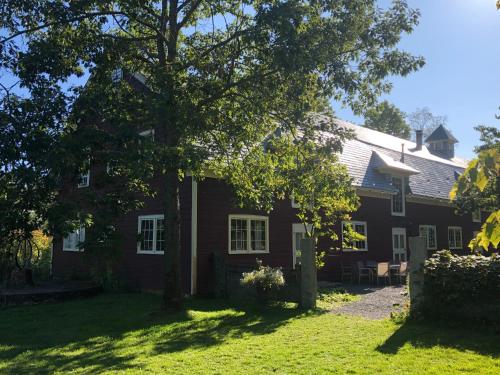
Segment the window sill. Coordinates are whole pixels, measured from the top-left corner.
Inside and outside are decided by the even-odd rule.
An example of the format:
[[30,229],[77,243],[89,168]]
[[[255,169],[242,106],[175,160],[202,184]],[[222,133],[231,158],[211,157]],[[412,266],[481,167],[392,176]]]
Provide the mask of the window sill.
[[89,185],[77,185],[77,188],[84,188],[89,187]]
[[366,252],[369,250],[367,249],[342,249],[342,252]]
[[73,249],[63,248],[63,251],[66,252],[84,252],[84,249]]
[[137,254],[140,255],[164,255],[164,251],[137,251]]
[[269,253],[269,250],[261,250],[257,251],[228,251],[228,254],[232,255],[253,254],[265,254]]
[[402,217],[406,216],[404,212],[403,213],[391,212],[392,217],[393,216],[397,216]]
[[463,250],[463,247],[449,247],[450,250]]

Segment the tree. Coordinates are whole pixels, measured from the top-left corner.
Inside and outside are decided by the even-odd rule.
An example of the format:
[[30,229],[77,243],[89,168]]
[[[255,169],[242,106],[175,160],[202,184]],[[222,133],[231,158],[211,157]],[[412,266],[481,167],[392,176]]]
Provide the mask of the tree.
[[369,128],[383,132],[400,138],[409,139],[411,135],[411,129],[405,120],[405,114],[395,106],[387,101],[384,101],[365,112],[365,126]]
[[[132,209],[136,208],[141,204],[133,197],[138,193],[148,194],[147,189],[137,181],[145,173],[140,163],[142,153],[137,153],[137,132],[120,132],[122,138],[112,138],[110,134],[87,127],[78,128],[67,104],[67,95],[56,88],[51,89],[44,85],[34,88],[26,98],[15,94],[3,84],[0,91],[0,211],[0,255],[6,271],[15,266],[26,273],[26,283],[33,284],[32,274],[33,258],[37,259],[40,248],[39,228],[47,234],[68,233],[82,224],[91,225],[96,229],[88,232],[90,241],[86,244],[86,252],[103,254],[104,237],[110,238],[112,221]],[[89,145],[95,150],[105,150],[109,154],[113,153],[114,162],[123,167],[116,174],[123,178],[106,181],[106,189],[93,193],[69,196],[62,188],[63,181],[72,186],[77,186],[79,176],[89,159],[99,160],[99,153],[89,154]],[[85,95],[72,107],[80,120],[86,115],[81,108],[86,99],[91,99],[93,112],[103,107],[107,104],[102,95],[108,90],[101,84],[97,89],[90,83],[85,89]],[[127,128],[135,118],[127,115],[131,119],[120,118],[116,120],[122,128]],[[93,213],[83,209],[91,205]],[[110,121],[113,116],[109,115],[105,118]],[[132,161],[138,161],[135,169]],[[9,276],[5,270],[4,276]],[[114,141],[115,147],[110,146]]]
[[[143,73],[148,89],[147,114],[155,132],[156,164],[162,173],[167,247],[164,301],[166,306],[180,307],[181,301],[180,273],[179,269],[180,237],[179,177],[187,170],[199,179],[210,165],[230,165],[236,160],[240,160],[278,128],[294,133],[306,114],[317,110],[327,97],[341,100],[357,113],[372,105],[377,97],[391,88],[384,78],[390,75],[406,75],[422,66],[423,59],[398,50],[397,46],[402,33],[410,33],[418,21],[418,12],[410,9],[405,0],[396,1],[386,10],[378,7],[376,1],[274,1],[254,0],[229,1],[177,0],[149,1],[124,0],[109,2],[95,1],[49,2],[9,0],[3,4],[10,11],[1,18],[3,65],[18,75],[24,87],[31,91],[43,84],[53,87],[73,76],[97,70],[108,71],[120,67],[126,71]],[[263,174],[261,185],[248,195],[257,208],[268,208],[284,193],[264,190],[269,186]],[[234,170],[225,168],[225,180],[234,181]],[[337,132],[335,127],[324,127],[323,131]]]
[[428,107],[422,108],[417,108],[415,112],[410,113],[407,117],[408,121],[410,125],[413,130],[422,130],[424,139],[425,139],[440,125],[446,124],[447,120],[446,116],[437,116],[432,114]]
[[453,189],[450,193],[450,197],[455,203],[458,212],[463,213],[470,213],[478,210],[484,212],[491,213],[484,222],[479,233],[471,242],[469,246],[472,250],[480,248],[488,250],[490,245],[497,249],[500,242],[500,211],[498,197],[500,178],[500,135],[497,129],[492,127],[479,126],[475,128],[481,133],[481,140],[484,144],[476,148],[477,157],[470,162],[464,172],[455,184]]

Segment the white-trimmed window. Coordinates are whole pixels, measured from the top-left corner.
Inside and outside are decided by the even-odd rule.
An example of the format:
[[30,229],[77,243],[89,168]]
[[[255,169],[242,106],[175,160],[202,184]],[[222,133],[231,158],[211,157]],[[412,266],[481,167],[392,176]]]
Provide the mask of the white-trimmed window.
[[165,238],[164,215],[147,215],[138,217],[138,228],[139,240],[137,244],[137,254],[164,254],[165,246]]
[[448,227],[448,236],[449,248],[452,249],[462,249],[463,246],[462,241],[462,228],[460,227]]
[[436,226],[432,225],[421,225],[420,224],[419,229],[420,236],[425,237],[426,241],[426,246],[428,250],[436,250],[437,248],[437,237]]
[[79,175],[78,188],[88,187],[90,182],[90,170],[86,170],[88,171]]
[[256,253],[269,253],[269,222],[268,217],[264,216],[242,215],[229,215],[228,226],[228,252],[231,254]]
[[392,186],[398,191],[392,196],[391,203],[391,211],[392,215],[401,216],[405,216],[405,193],[404,178],[400,177],[392,177]]
[[[342,221],[342,237],[343,251],[368,251],[368,242],[367,227],[367,223],[362,221]],[[344,247],[345,245],[344,236],[344,232],[348,230],[348,225],[357,233],[365,237],[364,240],[353,241],[349,243],[348,247]]]
[[473,211],[472,212],[472,221],[475,223],[481,223],[481,213],[480,209],[478,209]]
[[63,239],[63,251],[83,251],[84,249],[80,246],[85,240],[85,227],[82,226],[74,231],[66,235]]
[[294,208],[298,208],[300,207],[298,203],[295,200],[294,196],[292,194],[291,201],[291,207]]

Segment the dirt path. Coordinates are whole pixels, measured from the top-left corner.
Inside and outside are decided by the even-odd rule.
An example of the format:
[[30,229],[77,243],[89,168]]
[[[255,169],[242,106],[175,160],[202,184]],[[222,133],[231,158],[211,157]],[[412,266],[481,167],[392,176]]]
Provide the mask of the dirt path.
[[342,286],[350,293],[360,295],[361,299],[360,300],[340,307],[331,311],[334,313],[345,314],[363,317],[369,319],[383,319],[389,317],[392,311],[400,311],[407,297],[403,296],[404,287],[398,286],[376,287],[351,285],[353,286]]

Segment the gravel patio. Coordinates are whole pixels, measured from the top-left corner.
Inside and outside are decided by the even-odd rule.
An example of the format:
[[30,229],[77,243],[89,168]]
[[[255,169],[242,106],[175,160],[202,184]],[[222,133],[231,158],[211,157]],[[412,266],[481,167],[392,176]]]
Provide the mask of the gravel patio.
[[404,292],[405,288],[402,286],[387,286],[381,287],[365,285],[341,285],[349,293],[361,296],[360,300],[355,302],[349,303],[338,308],[332,310],[333,313],[350,315],[355,316],[360,316],[369,319],[376,320],[390,317],[391,313],[401,311],[403,306],[407,299]]

